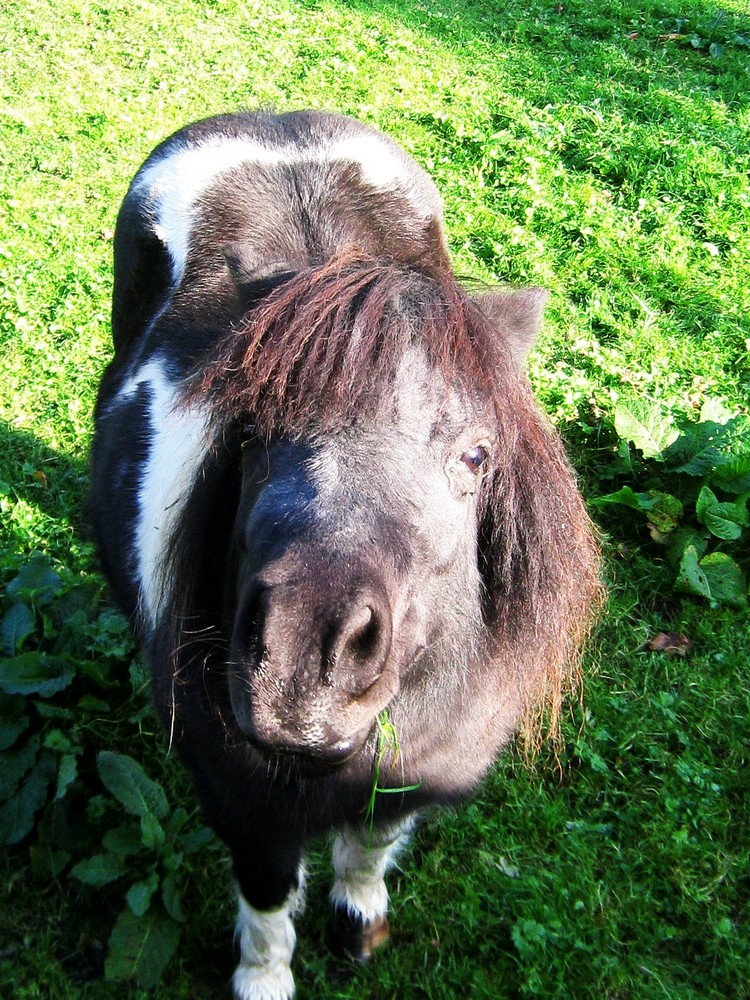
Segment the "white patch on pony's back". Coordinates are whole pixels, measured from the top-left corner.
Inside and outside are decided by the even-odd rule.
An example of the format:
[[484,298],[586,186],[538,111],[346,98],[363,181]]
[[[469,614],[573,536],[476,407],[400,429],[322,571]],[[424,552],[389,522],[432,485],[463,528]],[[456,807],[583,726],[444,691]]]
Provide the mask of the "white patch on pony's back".
[[[365,183],[386,191],[398,186],[401,193],[410,198],[412,186],[408,162],[377,136],[355,134],[332,142],[323,137],[304,147],[293,143],[272,148],[248,138],[218,138],[187,147],[179,147],[146,166],[135,178],[132,193],[148,202],[154,214],[154,231],[171,256],[173,285],[178,286],[184,272],[193,222],[193,207],[202,192],[221,174],[244,164],[263,166],[292,166],[307,162],[318,163],[354,162],[360,166]],[[435,204],[429,205],[425,196],[411,196],[415,210],[426,217],[439,210],[439,198],[434,191]]]
[[[330,161],[354,162],[360,165],[363,179],[371,186],[381,190],[389,190],[404,185],[404,193],[408,195],[409,172],[405,160],[376,135],[356,134],[340,139],[325,153],[324,160]],[[414,207],[418,210],[423,209],[423,200],[414,200]]]
[[246,162],[275,165],[280,162],[278,152],[248,140],[218,140],[187,147],[180,147],[145,167],[135,178],[133,192],[155,205],[154,231],[169,253],[172,264],[172,276],[175,286],[179,284],[184,272],[193,222],[192,208],[201,193],[217,176]]
[[406,843],[413,821],[410,817],[405,823],[389,833],[387,842],[383,842],[383,833],[374,832],[375,843],[368,846],[369,830],[346,827],[334,840],[332,857],[336,878],[330,893],[330,899],[335,908],[346,907],[351,917],[362,919],[366,924],[378,920],[388,913],[388,894],[384,879],[385,874],[398,851]]
[[239,941],[241,958],[233,977],[233,989],[236,1000],[292,1000],[295,988],[290,965],[296,941],[296,936],[291,917],[302,908],[304,896],[304,870],[301,865],[297,874],[300,880],[299,888],[293,891],[280,909],[266,912],[255,910],[240,894],[236,930]]
[[187,408],[179,402],[178,385],[169,380],[163,361],[157,358],[149,361],[129,378],[118,395],[118,399],[126,398],[144,384],[150,389],[149,416],[151,428],[150,448],[139,493],[139,509],[135,542],[140,588],[141,610],[146,623],[152,627],[157,621],[166,600],[168,584],[164,576],[164,559],[174,526],[182,511],[194,478],[208,449],[208,418],[198,407]]

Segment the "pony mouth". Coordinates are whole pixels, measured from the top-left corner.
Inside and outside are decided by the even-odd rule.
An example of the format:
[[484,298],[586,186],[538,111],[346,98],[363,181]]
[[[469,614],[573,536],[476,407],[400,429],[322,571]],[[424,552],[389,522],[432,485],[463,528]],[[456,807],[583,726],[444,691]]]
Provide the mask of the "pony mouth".
[[255,737],[246,736],[248,744],[269,764],[280,764],[304,777],[323,777],[334,773],[339,770],[356,755],[360,748],[354,741],[342,740],[323,748],[315,748],[265,743]]

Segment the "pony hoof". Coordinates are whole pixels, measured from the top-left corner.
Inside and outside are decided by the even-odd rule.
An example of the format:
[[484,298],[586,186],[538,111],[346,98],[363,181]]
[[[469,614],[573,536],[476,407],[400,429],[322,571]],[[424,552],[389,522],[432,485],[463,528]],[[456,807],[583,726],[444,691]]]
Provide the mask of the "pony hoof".
[[240,964],[233,975],[233,994],[234,1000],[292,1000],[295,990],[293,976],[289,966],[279,964],[272,966],[257,966]]
[[383,915],[371,921],[366,921],[362,918],[353,916],[347,907],[335,907],[332,914],[331,925],[332,935],[337,948],[354,960],[363,963],[368,962],[375,950],[383,946],[389,939],[389,928],[387,916]]

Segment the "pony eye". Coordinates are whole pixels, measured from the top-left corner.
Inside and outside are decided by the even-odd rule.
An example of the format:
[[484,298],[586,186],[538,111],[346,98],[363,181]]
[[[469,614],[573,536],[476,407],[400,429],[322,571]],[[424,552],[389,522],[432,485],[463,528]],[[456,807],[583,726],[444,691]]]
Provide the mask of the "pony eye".
[[472,473],[478,473],[486,463],[489,457],[487,449],[481,445],[477,445],[463,453],[460,460]]
[[256,436],[256,428],[251,422],[243,422],[239,428],[239,437],[240,445],[243,450],[252,443]]

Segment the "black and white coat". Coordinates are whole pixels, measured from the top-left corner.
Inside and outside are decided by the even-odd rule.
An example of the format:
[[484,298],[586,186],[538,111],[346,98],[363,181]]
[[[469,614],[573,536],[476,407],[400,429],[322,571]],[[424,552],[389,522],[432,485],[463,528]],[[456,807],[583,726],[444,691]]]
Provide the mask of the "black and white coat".
[[[455,801],[473,788],[527,711],[560,679],[587,619],[595,584],[596,550],[573,478],[556,440],[535,411],[518,362],[537,332],[545,295],[536,290],[489,297],[481,310],[460,292],[450,271],[438,192],[427,174],[389,139],[356,121],[329,113],[226,115],[188,126],[158,146],[138,171],[122,205],[115,234],[114,357],[103,378],[96,411],[91,514],[105,572],[151,662],[156,709],[193,775],[207,818],[230,848],[240,897],[237,927],[241,955],[233,987],[237,1000],[284,1000],[292,996],[293,915],[303,900],[305,844],[313,837],[333,832],[334,903],[339,933],[353,953],[364,956],[387,936],[385,872],[416,811],[430,803]],[[367,816],[383,711],[398,733],[400,753],[382,761],[379,783],[411,791],[378,797],[376,814]],[[368,316],[374,325],[360,374],[346,385],[356,413],[330,404],[340,374],[366,340]],[[448,363],[437,317],[454,317],[462,331]],[[337,289],[352,327],[344,342],[327,289]],[[259,390],[252,384],[275,349],[279,361]],[[259,349],[252,347],[256,318],[272,316]],[[314,319],[307,330],[293,320],[297,305]],[[316,363],[330,350],[316,388]]]

